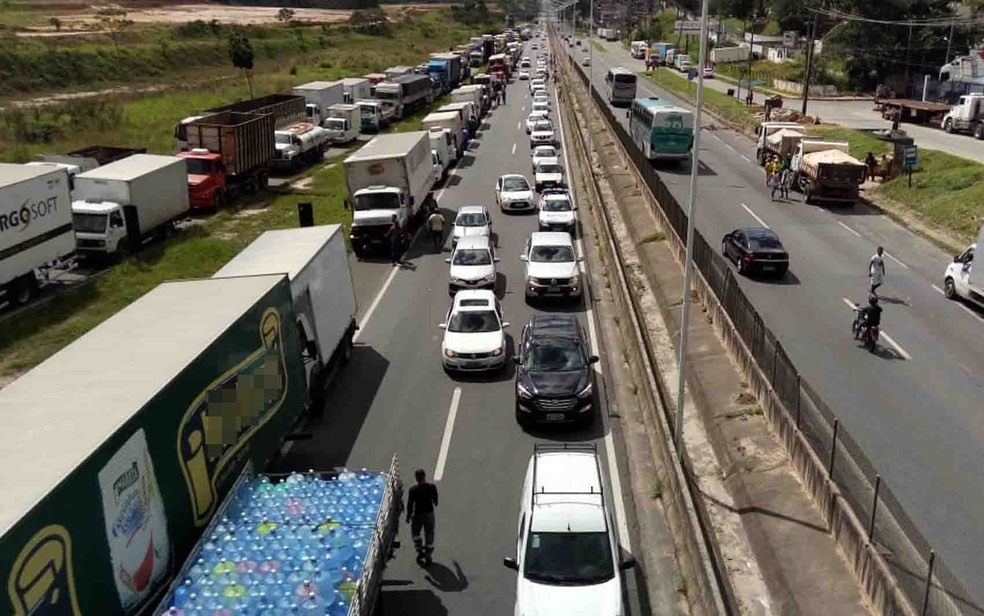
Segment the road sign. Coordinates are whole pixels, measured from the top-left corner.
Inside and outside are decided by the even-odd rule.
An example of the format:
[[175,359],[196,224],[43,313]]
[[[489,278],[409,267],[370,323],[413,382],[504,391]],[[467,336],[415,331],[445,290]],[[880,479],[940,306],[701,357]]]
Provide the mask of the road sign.
[[685,34],[700,34],[701,28],[701,24],[700,20],[679,20],[675,22],[674,30],[678,33]]
[[910,166],[916,165],[918,161],[917,145],[905,146],[905,165]]

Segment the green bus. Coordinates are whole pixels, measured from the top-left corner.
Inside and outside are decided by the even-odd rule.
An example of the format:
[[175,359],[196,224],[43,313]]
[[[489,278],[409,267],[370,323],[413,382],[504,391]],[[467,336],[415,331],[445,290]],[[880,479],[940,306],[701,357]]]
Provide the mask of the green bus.
[[672,103],[655,97],[636,98],[632,101],[629,113],[629,132],[633,141],[649,160],[683,160],[690,157],[693,144],[693,116],[691,112]]

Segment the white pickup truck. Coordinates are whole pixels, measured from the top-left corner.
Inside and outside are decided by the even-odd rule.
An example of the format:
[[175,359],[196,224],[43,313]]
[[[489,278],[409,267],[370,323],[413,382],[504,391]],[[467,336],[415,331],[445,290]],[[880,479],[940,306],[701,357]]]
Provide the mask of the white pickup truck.
[[944,293],[948,299],[963,299],[974,303],[984,309],[984,268],[974,268],[974,258],[976,250],[984,244],[984,223],[982,223],[976,244],[972,244],[962,253],[954,257],[954,261],[947,266],[944,276]]

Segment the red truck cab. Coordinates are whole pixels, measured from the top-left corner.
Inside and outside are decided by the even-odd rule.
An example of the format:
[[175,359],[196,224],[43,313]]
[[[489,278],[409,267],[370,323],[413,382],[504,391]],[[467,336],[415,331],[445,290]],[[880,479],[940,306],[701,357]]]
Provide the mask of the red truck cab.
[[221,154],[211,152],[205,149],[196,148],[178,153],[177,156],[185,159],[188,169],[188,184],[190,205],[192,209],[218,209],[225,200],[227,179]]

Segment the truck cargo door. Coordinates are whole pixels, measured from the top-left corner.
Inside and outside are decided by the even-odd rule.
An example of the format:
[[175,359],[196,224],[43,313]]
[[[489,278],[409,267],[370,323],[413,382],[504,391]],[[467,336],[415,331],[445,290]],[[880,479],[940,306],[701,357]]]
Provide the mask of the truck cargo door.
[[310,289],[306,287],[298,296],[294,305],[302,350],[306,364],[312,362],[319,363],[324,360],[320,356],[318,338],[313,311]]

